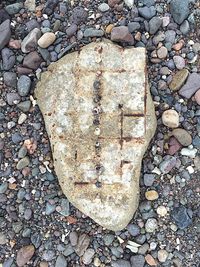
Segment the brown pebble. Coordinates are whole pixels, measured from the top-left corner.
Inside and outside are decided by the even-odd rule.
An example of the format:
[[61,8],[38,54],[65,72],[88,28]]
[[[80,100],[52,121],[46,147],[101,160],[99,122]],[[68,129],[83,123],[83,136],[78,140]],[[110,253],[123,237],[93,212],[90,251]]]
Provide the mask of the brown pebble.
[[148,253],[145,257],[146,262],[151,266],[157,266],[157,264],[154,258],[149,254]]
[[18,266],[21,267],[22,267],[27,263],[28,263],[30,259],[31,259],[35,252],[35,249],[33,245],[27,245],[29,246],[25,246],[20,249],[17,253],[17,257],[16,261]]

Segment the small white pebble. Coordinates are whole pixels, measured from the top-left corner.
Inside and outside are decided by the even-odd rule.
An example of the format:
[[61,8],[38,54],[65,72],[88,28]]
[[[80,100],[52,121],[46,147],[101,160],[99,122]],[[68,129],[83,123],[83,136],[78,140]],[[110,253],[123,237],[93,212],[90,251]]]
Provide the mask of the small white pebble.
[[188,43],[190,45],[194,45],[194,41],[193,40],[189,40]]
[[167,210],[165,206],[159,206],[157,209],[157,214],[163,217],[167,214]]
[[194,168],[191,166],[189,166],[186,168],[190,174],[194,173]]

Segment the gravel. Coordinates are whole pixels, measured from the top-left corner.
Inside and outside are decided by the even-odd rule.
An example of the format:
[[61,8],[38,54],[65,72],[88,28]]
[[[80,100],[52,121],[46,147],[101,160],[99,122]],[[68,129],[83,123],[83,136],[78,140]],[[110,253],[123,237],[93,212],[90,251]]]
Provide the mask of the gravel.
[[[0,4],[0,91],[0,203],[0,266],[6,267],[21,266],[46,267],[61,266],[104,266],[139,267],[154,266],[199,267],[200,256],[199,251],[199,178],[200,118],[199,105],[200,101],[199,60],[200,43],[199,38],[199,8],[198,1],[177,0],[167,1],[142,0],[128,1],[117,0],[101,1],[65,1],[61,0],[35,1],[9,1],[2,0]],[[51,63],[93,41],[99,41],[102,37],[110,39],[125,48],[130,46],[145,47],[147,51],[149,85],[155,105],[158,124],[157,132],[144,157],[142,166],[140,186],[141,190],[138,210],[127,227],[121,231],[114,233],[102,228],[71,205],[62,192],[53,168],[53,161],[47,133],[34,94],[34,88],[41,75]],[[51,33],[55,40],[46,48],[40,48],[37,43],[39,34],[31,37],[30,31],[37,33]],[[175,120],[162,120],[163,113],[168,110]],[[137,243],[138,247],[133,246],[134,254],[127,245],[131,241]],[[152,192],[159,197],[148,201],[148,192]]]

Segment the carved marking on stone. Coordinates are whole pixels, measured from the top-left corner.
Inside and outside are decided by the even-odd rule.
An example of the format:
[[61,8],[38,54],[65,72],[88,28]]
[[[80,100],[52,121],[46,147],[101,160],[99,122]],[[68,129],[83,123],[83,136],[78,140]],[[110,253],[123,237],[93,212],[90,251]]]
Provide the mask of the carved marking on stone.
[[122,229],[130,220],[138,205],[140,168],[143,155],[155,130],[156,122],[153,104],[149,93],[146,70],[145,57],[145,50],[141,48],[124,49],[107,41],[99,43],[93,43],[86,46],[80,51],[69,54],[54,64],[50,65],[47,72],[42,75],[42,80],[38,85],[36,91],[37,100],[44,117],[47,131],[50,139],[55,168],[62,189],[72,203],[82,211],[103,226],[113,230]]

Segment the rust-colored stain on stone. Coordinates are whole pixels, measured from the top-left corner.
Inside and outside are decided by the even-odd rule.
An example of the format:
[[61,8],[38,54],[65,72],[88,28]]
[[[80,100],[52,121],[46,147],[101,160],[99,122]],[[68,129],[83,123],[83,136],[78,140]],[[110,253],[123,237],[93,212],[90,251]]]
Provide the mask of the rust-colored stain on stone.
[[36,95],[39,106],[43,114],[46,126],[50,139],[54,161],[55,170],[64,193],[74,205],[101,225],[112,230],[119,230],[126,226],[137,208],[139,193],[139,179],[142,157],[155,130],[156,124],[154,109],[147,82],[145,49],[141,48],[122,49],[107,40],[99,43],[92,43],[86,46],[80,51],[69,54],[54,64],[50,65],[47,72],[45,72],[37,86]]

